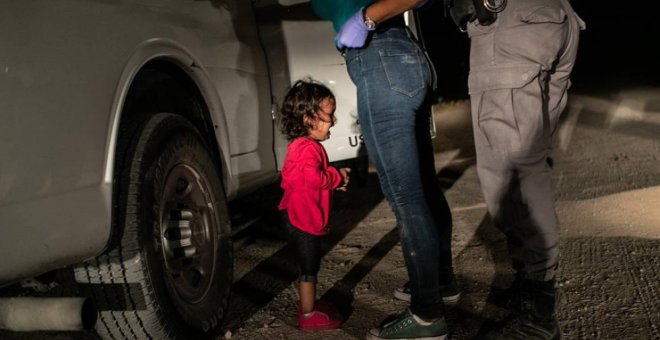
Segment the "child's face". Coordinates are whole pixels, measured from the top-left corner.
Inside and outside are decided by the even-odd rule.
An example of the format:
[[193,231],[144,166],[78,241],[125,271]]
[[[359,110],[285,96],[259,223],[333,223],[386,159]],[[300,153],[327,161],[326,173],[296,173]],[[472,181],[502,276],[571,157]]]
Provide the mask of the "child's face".
[[323,141],[328,139],[330,136],[329,128],[333,125],[334,118],[334,114],[336,107],[333,101],[329,98],[324,98],[320,103],[320,109],[318,113],[318,119],[313,122],[312,126],[309,130],[309,136],[314,139],[319,141]]

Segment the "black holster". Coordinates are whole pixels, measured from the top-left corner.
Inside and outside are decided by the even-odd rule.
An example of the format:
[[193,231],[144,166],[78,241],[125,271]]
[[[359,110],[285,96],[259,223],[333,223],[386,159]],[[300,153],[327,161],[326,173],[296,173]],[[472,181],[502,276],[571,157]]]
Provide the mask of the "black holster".
[[445,0],[445,14],[449,13],[452,19],[461,31],[465,31],[468,23],[476,19],[482,25],[490,25],[497,19],[497,13],[492,11],[486,7],[484,0]]

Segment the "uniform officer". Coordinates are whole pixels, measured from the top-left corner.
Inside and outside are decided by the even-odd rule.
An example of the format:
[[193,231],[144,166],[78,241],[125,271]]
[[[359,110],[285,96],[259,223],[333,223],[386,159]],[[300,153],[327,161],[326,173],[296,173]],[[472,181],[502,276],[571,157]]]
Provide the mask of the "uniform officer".
[[488,210],[497,228],[506,235],[515,278],[513,287],[515,299],[512,304],[513,314],[499,329],[484,335],[484,339],[559,339],[560,332],[556,316],[557,297],[555,283],[559,254],[558,247],[559,235],[558,222],[555,211],[551,175],[552,162],[551,157],[552,138],[566,104],[571,72],[576,58],[579,31],[585,28],[584,23],[575,13],[567,0],[482,0],[473,2],[476,13],[467,24],[467,31],[471,40],[469,86],[477,162],[477,169]]

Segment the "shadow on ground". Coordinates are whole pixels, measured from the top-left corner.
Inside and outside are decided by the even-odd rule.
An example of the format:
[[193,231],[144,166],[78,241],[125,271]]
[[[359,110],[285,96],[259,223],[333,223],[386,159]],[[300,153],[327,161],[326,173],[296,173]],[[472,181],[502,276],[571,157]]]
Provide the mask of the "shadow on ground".
[[[292,250],[288,245],[282,247],[269,257],[262,260],[252,269],[233,284],[229,307],[229,313],[225,319],[225,328],[234,331],[239,328],[258,311],[270,302],[297,279],[297,264]],[[466,100],[454,103],[446,104],[434,111],[437,135],[433,142],[435,152],[446,153],[447,157],[440,161],[443,165],[437,174],[442,187],[446,190],[459,180],[465,170],[474,164],[474,154],[469,113],[465,111]],[[324,255],[335,246],[365,218],[383,199],[376,175],[372,171],[366,181],[352,187],[348,194],[336,194],[333,206],[333,217],[330,221],[330,228],[334,231],[322,240],[322,251]],[[349,318],[353,310],[353,290],[372,270],[400,241],[396,227],[384,236],[341,278],[319,298],[335,303],[344,317]],[[286,234],[281,225],[278,214],[275,208],[282,193],[275,182],[271,187],[262,190],[254,195],[233,204],[235,209],[243,209],[247,206],[252,214],[260,210],[261,219],[235,237],[238,243],[249,243],[259,238],[269,238],[286,243]],[[361,338],[364,333],[355,333],[355,337]],[[371,313],[362,309],[360,313]]]
[[[230,311],[225,320],[225,327],[231,330],[237,329],[256,312],[267,304],[297,279],[297,263],[292,248],[286,245],[269,257],[261,261],[250,271],[233,284],[228,310]],[[333,205],[334,210],[342,211],[342,214],[334,214],[330,222],[331,233],[322,239],[322,255],[324,255],[346,236],[383,198],[375,174],[371,174],[363,186],[354,186],[349,190],[350,194],[337,193]],[[277,189],[271,188],[250,197],[257,198],[267,205],[260,205],[249,199],[239,203],[248,205],[253,212],[258,208],[265,212],[262,219],[236,237],[240,243],[248,239],[270,237],[286,243],[286,233],[281,224],[276,207],[281,195]],[[372,267],[375,263],[365,260],[362,266],[356,266],[352,272],[341,280],[329,293],[337,295],[335,303],[349,314],[350,296],[343,292],[349,292]],[[396,242],[389,241],[381,252],[387,253]],[[375,246],[373,252],[380,247]]]

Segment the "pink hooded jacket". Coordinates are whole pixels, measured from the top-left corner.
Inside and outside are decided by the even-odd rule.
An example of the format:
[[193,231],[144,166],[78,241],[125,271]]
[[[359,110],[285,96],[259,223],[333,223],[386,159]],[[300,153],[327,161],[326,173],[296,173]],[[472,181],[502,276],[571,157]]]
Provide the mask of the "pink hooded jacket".
[[338,170],[328,165],[328,157],[323,147],[319,142],[307,137],[300,137],[289,143],[281,175],[282,179],[281,186],[284,190],[284,194],[278,208],[287,211],[291,224],[297,228],[313,235],[323,235],[328,233],[327,224],[332,202],[333,190],[341,185],[343,181],[342,177]]

